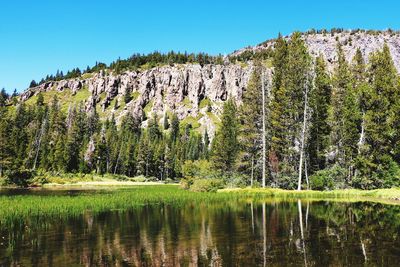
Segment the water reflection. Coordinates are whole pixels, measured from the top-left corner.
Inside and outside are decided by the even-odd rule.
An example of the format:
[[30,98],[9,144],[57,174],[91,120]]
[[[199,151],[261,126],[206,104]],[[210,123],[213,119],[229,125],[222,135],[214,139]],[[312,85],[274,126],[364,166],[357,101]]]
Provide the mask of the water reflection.
[[299,200],[288,202],[270,200],[263,203],[245,203],[241,204],[217,203],[210,205],[187,204],[179,207],[159,205],[151,205],[127,211],[115,211],[94,215],[89,212],[82,216],[61,221],[51,221],[45,225],[32,222],[19,229],[0,229],[0,266],[160,266],[338,266],[361,265],[396,266],[400,259],[400,210],[398,206],[387,206],[375,203],[348,203],[314,202]]

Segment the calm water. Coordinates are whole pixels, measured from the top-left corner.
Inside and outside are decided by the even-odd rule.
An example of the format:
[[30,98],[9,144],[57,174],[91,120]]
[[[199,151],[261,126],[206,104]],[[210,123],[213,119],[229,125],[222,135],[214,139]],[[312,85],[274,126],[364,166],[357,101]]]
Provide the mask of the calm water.
[[[10,230],[0,226],[0,266],[400,266],[400,207],[373,203],[352,203],[296,201],[286,202],[270,200],[262,203],[247,202],[242,204],[218,203],[206,205],[188,203],[179,207],[160,205],[150,205],[126,211],[114,211],[93,215],[89,212],[81,216],[60,220],[53,220],[44,225],[39,225]],[[75,191],[60,194],[75,194]]]

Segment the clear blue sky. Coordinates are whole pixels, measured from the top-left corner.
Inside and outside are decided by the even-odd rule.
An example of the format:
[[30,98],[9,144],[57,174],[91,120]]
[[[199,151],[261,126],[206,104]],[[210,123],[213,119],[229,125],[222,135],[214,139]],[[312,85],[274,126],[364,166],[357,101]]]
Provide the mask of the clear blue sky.
[[98,61],[109,63],[119,57],[125,58],[136,52],[147,53],[156,50],[165,52],[170,50],[194,52],[207,52],[213,54],[226,54],[248,45],[255,45],[267,39],[276,37],[278,33],[288,34],[295,30],[303,31],[312,28],[321,29],[334,27],[376,29],[400,29],[399,15],[400,5],[397,1],[339,0],[323,1],[251,1],[219,0],[185,1],[130,1],[116,0],[112,1],[70,0],[33,1],[29,0],[2,0],[0,4],[0,86],[10,92],[15,88],[19,91],[24,90],[32,79],[39,80],[47,74],[55,73],[57,69],[66,71],[75,67],[84,68]]

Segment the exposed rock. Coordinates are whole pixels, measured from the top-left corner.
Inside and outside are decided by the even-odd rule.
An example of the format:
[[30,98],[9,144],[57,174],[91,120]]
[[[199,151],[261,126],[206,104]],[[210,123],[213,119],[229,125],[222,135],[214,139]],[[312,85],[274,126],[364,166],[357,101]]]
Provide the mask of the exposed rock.
[[[207,129],[212,137],[215,129],[215,124],[222,110],[222,103],[232,96],[239,104],[241,102],[243,90],[247,85],[252,69],[251,61],[246,64],[231,64],[226,56],[223,65],[206,65],[202,67],[198,64],[189,64],[158,67],[148,70],[139,72],[131,71],[118,75],[103,71],[85,79],[73,79],[54,82],[47,82],[37,87],[26,90],[20,97],[23,102],[39,92],[54,90],[60,91],[71,90],[73,95],[80,90],[89,90],[90,95],[85,101],[85,107],[88,112],[97,107],[102,113],[102,119],[114,115],[118,123],[128,112],[139,118],[146,126],[146,121],[153,113],[157,113],[161,119],[166,113],[175,112],[181,121],[191,116],[201,124],[200,131]],[[356,52],[356,48],[360,48],[366,60],[371,52],[381,49],[385,42],[389,45],[396,68],[400,71],[400,35],[388,32],[384,32],[377,34],[369,34],[365,32],[341,32],[343,33],[309,34],[303,35],[312,56],[323,54],[328,63],[328,68],[332,70],[337,57],[336,52],[337,41],[341,42],[347,60],[351,60]],[[247,50],[257,51],[273,47],[275,41],[271,40],[260,45],[243,49],[235,52],[231,55],[238,55]],[[134,99],[124,105],[124,96],[128,89]],[[117,109],[110,105],[113,100],[118,101]],[[208,108],[209,103],[211,107],[211,112],[207,112]],[[202,101],[207,104],[202,106]]]
[[[315,57],[321,54],[323,55],[328,64],[329,69],[332,70],[337,56],[336,49],[338,41],[343,46],[343,50],[347,60],[349,61],[354,57],[357,48],[360,48],[365,60],[368,62],[369,56],[370,53],[382,48],[385,42],[387,43],[391,52],[394,63],[398,71],[400,72],[400,34],[387,31],[376,33],[369,33],[365,31],[345,31],[340,33],[327,33],[303,34],[302,36],[308,46],[309,51],[312,56]],[[233,55],[238,55],[247,50],[259,51],[274,46],[274,40],[272,40],[253,47],[248,47],[237,51],[231,54]],[[286,36],[285,39],[290,39],[290,36]]]
[[[199,108],[202,100],[210,102],[213,110],[219,116],[223,102],[231,96],[239,102],[252,70],[251,64],[245,68],[235,64],[219,65],[206,65],[202,67],[198,64],[181,65],[157,67],[143,72],[126,72],[120,75],[105,75],[101,73],[95,74],[91,78],[79,80],[75,79],[45,83],[35,88],[30,89],[21,94],[21,99],[25,100],[37,93],[52,90],[60,91],[71,90],[73,95],[79,90],[89,90],[90,96],[85,102],[85,107],[88,112],[97,106],[104,112],[111,109],[108,115],[114,114],[118,121],[129,112],[143,121],[150,117],[152,113],[156,113],[161,117],[166,113],[174,111],[181,120],[190,116],[195,118],[202,117],[199,121],[203,128],[207,128],[211,135],[215,127],[213,120],[207,116],[207,106]],[[109,105],[115,98],[122,102],[127,89],[136,97],[123,108],[115,110]]]

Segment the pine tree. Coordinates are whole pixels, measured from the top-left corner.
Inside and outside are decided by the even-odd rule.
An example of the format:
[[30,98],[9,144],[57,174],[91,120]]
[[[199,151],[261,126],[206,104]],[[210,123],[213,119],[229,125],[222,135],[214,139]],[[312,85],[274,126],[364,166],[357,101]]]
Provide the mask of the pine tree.
[[334,151],[330,151],[335,154],[335,159],[334,163],[336,163],[343,167],[345,164],[345,145],[344,141],[345,135],[344,129],[345,119],[345,103],[347,92],[350,92],[352,87],[351,78],[351,74],[343,52],[342,46],[338,43],[337,50],[338,60],[335,67],[333,79],[332,106],[332,113],[330,117],[331,133],[331,146]]
[[333,79],[333,86],[332,102],[333,112],[330,120],[332,129],[332,137],[331,141],[332,147],[335,147],[336,153],[335,163],[347,170],[347,176],[345,182],[350,183],[352,178],[355,173],[355,159],[357,158],[358,150],[358,144],[361,128],[361,122],[362,116],[358,99],[358,92],[354,85],[354,80],[351,74],[349,65],[346,61],[341,45],[339,43],[337,48],[338,60]]
[[366,111],[364,117],[365,121],[365,139],[366,147],[362,157],[360,157],[359,168],[362,181],[357,185],[365,188],[388,187],[399,184],[398,178],[395,177],[399,174],[393,176],[391,173],[398,161],[396,162],[399,143],[399,134],[398,134],[400,115],[399,114],[399,78],[392,59],[388,46],[385,44],[381,51],[374,52],[370,58],[369,79],[372,87],[365,94]]
[[225,102],[221,119],[221,125],[219,130],[216,134],[212,149],[212,161],[214,166],[216,170],[223,172],[233,172],[238,150],[238,142],[237,138],[238,132],[237,109],[234,100],[230,99]]
[[262,118],[263,114],[262,111],[261,76],[262,66],[259,60],[254,61],[253,72],[248,83],[246,90],[243,95],[242,104],[239,108],[238,114],[240,125],[238,135],[238,140],[240,144],[240,150],[238,154],[238,158],[236,165],[238,171],[245,174],[249,177],[257,177],[261,172],[260,168],[262,159],[261,154],[263,133],[262,130]]
[[164,114],[163,127],[164,130],[168,130],[169,128],[169,123],[167,114]]
[[205,129],[203,137],[203,149],[202,153],[201,158],[204,159],[208,160],[209,158],[209,152],[210,140],[207,129]]
[[3,175],[4,171],[9,169],[12,167],[14,159],[13,156],[13,151],[12,140],[10,140],[10,131],[12,126],[12,122],[11,121],[8,117],[6,112],[2,110],[4,109],[4,108],[0,106],[0,161],[0,177]]
[[276,179],[279,172],[279,166],[281,161],[284,161],[286,152],[289,146],[288,133],[287,135],[289,113],[288,108],[289,104],[289,95],[286,87],[284,83],[285,75],[286,75],[288,51],[287,42],[279,35],[274,48],[273,59],[274,73],[272,83],[272,98],[269,105],[270,114],[269,117],[269,131],[270,135],[269,156],[270,171],[275,184],[276,183]]
[[310,173],[324,169],[326,165],[326,153],[329,143],[330,127],[328,123],[328,114],[331,102],[331,81],[326,69],[326,65],[323,56],[319,55],[316,59],[315,66],[315,87],[310,96],[310,102],[312,111],[311,122],[311,126],[310,130],[308,152],[310,160]]
[[170,135],[170,139],[173,143],[174,142],[179,139],[179,133],[180,123],[178,118],[176,114],[174,113],[172,116],[170,129],[171,129]]

